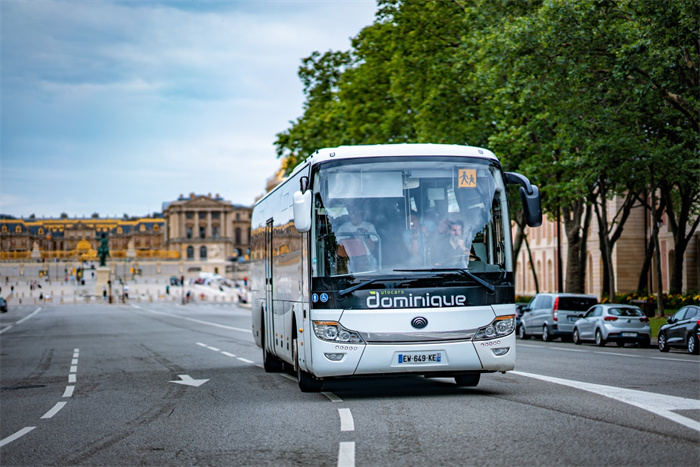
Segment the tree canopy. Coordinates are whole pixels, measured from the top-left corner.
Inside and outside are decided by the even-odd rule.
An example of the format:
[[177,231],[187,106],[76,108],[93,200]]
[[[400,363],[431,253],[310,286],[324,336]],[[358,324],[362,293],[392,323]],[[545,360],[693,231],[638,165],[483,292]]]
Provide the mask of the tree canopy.
[[[364,28],[353,40],[351,51],[315,52],[303,60],[299,72],[306,98],[303,115],[277,136],[276,147],[287,171],[316,149],[346,144],[373,144],[399,142],[453,143],[487,147],[496,153],[507,170],[520,170],[541,187],[544,211],[552,216],[561,211],[569,244],[567,281],[572,291],[580,291],[584,280],[574,271],[585,271],[587,220],[595,213],[601,229],[601,248],[607,273],[612,275],[610,256],[628,213],[605,213],[605,201],[617,195],[649,203],[644,190],[659,190],[675,240],[676,255],[671,290],[681,291],[683,253],[700,220],[700,102],[700,49],[698,23],[700,8],[695,0],[569,0],[451,0],[380,0],[374,23]],[[614,283],[606,281],[606,290],[614,294]]]

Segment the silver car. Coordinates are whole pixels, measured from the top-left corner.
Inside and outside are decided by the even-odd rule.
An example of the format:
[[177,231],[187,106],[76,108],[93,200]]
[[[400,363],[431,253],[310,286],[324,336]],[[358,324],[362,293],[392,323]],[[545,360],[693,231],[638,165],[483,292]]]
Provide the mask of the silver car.
[[599,346],[605,346],[608,341],[615,342],[618,347],[622,347],[627,343],[636,343],[643,347],[649,347],[651,335],[649,320],[641,309],[635,306],[622,304],[600,304],[590,308],[580,320],[576,321],[573,331],[573,340],[575,344],[580,344],[587,339],[593,341]]

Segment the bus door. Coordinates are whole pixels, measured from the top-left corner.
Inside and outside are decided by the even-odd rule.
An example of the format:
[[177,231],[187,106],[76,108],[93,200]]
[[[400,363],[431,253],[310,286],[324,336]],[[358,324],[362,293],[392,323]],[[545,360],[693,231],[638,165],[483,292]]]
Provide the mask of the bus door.
[[274,354],[275,342],[274,319],[273,274],[273,219],[268,219],[265,230],[265,296],[264,319],[264,327],[266,347]]

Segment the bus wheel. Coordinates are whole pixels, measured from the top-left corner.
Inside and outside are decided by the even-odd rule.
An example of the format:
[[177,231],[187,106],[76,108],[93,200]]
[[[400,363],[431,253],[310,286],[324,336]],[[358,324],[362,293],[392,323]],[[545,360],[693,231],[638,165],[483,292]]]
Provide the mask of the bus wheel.
[[475,374],[458,375],[454,377],[457,386],[468,387],[472,387],[477,386],[480,380],[480,373],[473,373]]
[[321,391],[323,383],[322,380],[317,379],[309,373],[301,370],[298,361],[299,350],[298,345],[298,340],[294,339],[293,343],[294,361],[294,365],[297,375],[299,387],[302,392],[317,392]]

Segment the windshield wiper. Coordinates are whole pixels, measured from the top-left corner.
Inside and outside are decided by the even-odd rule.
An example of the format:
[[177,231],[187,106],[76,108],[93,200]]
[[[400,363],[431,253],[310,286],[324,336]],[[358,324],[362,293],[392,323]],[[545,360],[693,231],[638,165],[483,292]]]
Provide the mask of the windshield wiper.
[[495,287],[491,284],[482,279],[464,268],[433,268],[431,269],[396,269],[393,271],[400,272],[429,272],[433,273],[448,272],[458,272],[463,274],[475,281],[487,289],[491,293],[495,293]]
[[[385,281],[403,281],[423,278],[426,277],[432,277],[430,276],[414,276],[408,277],[386,276],[376,277],[368,280],[347,288],[343,289],[338,292],[338,296],[341,298],[357,290],[372,284],[376,282]],[[426,272],[418,270],[415,272]],[[413,270],[404,270],[408,272]]]

